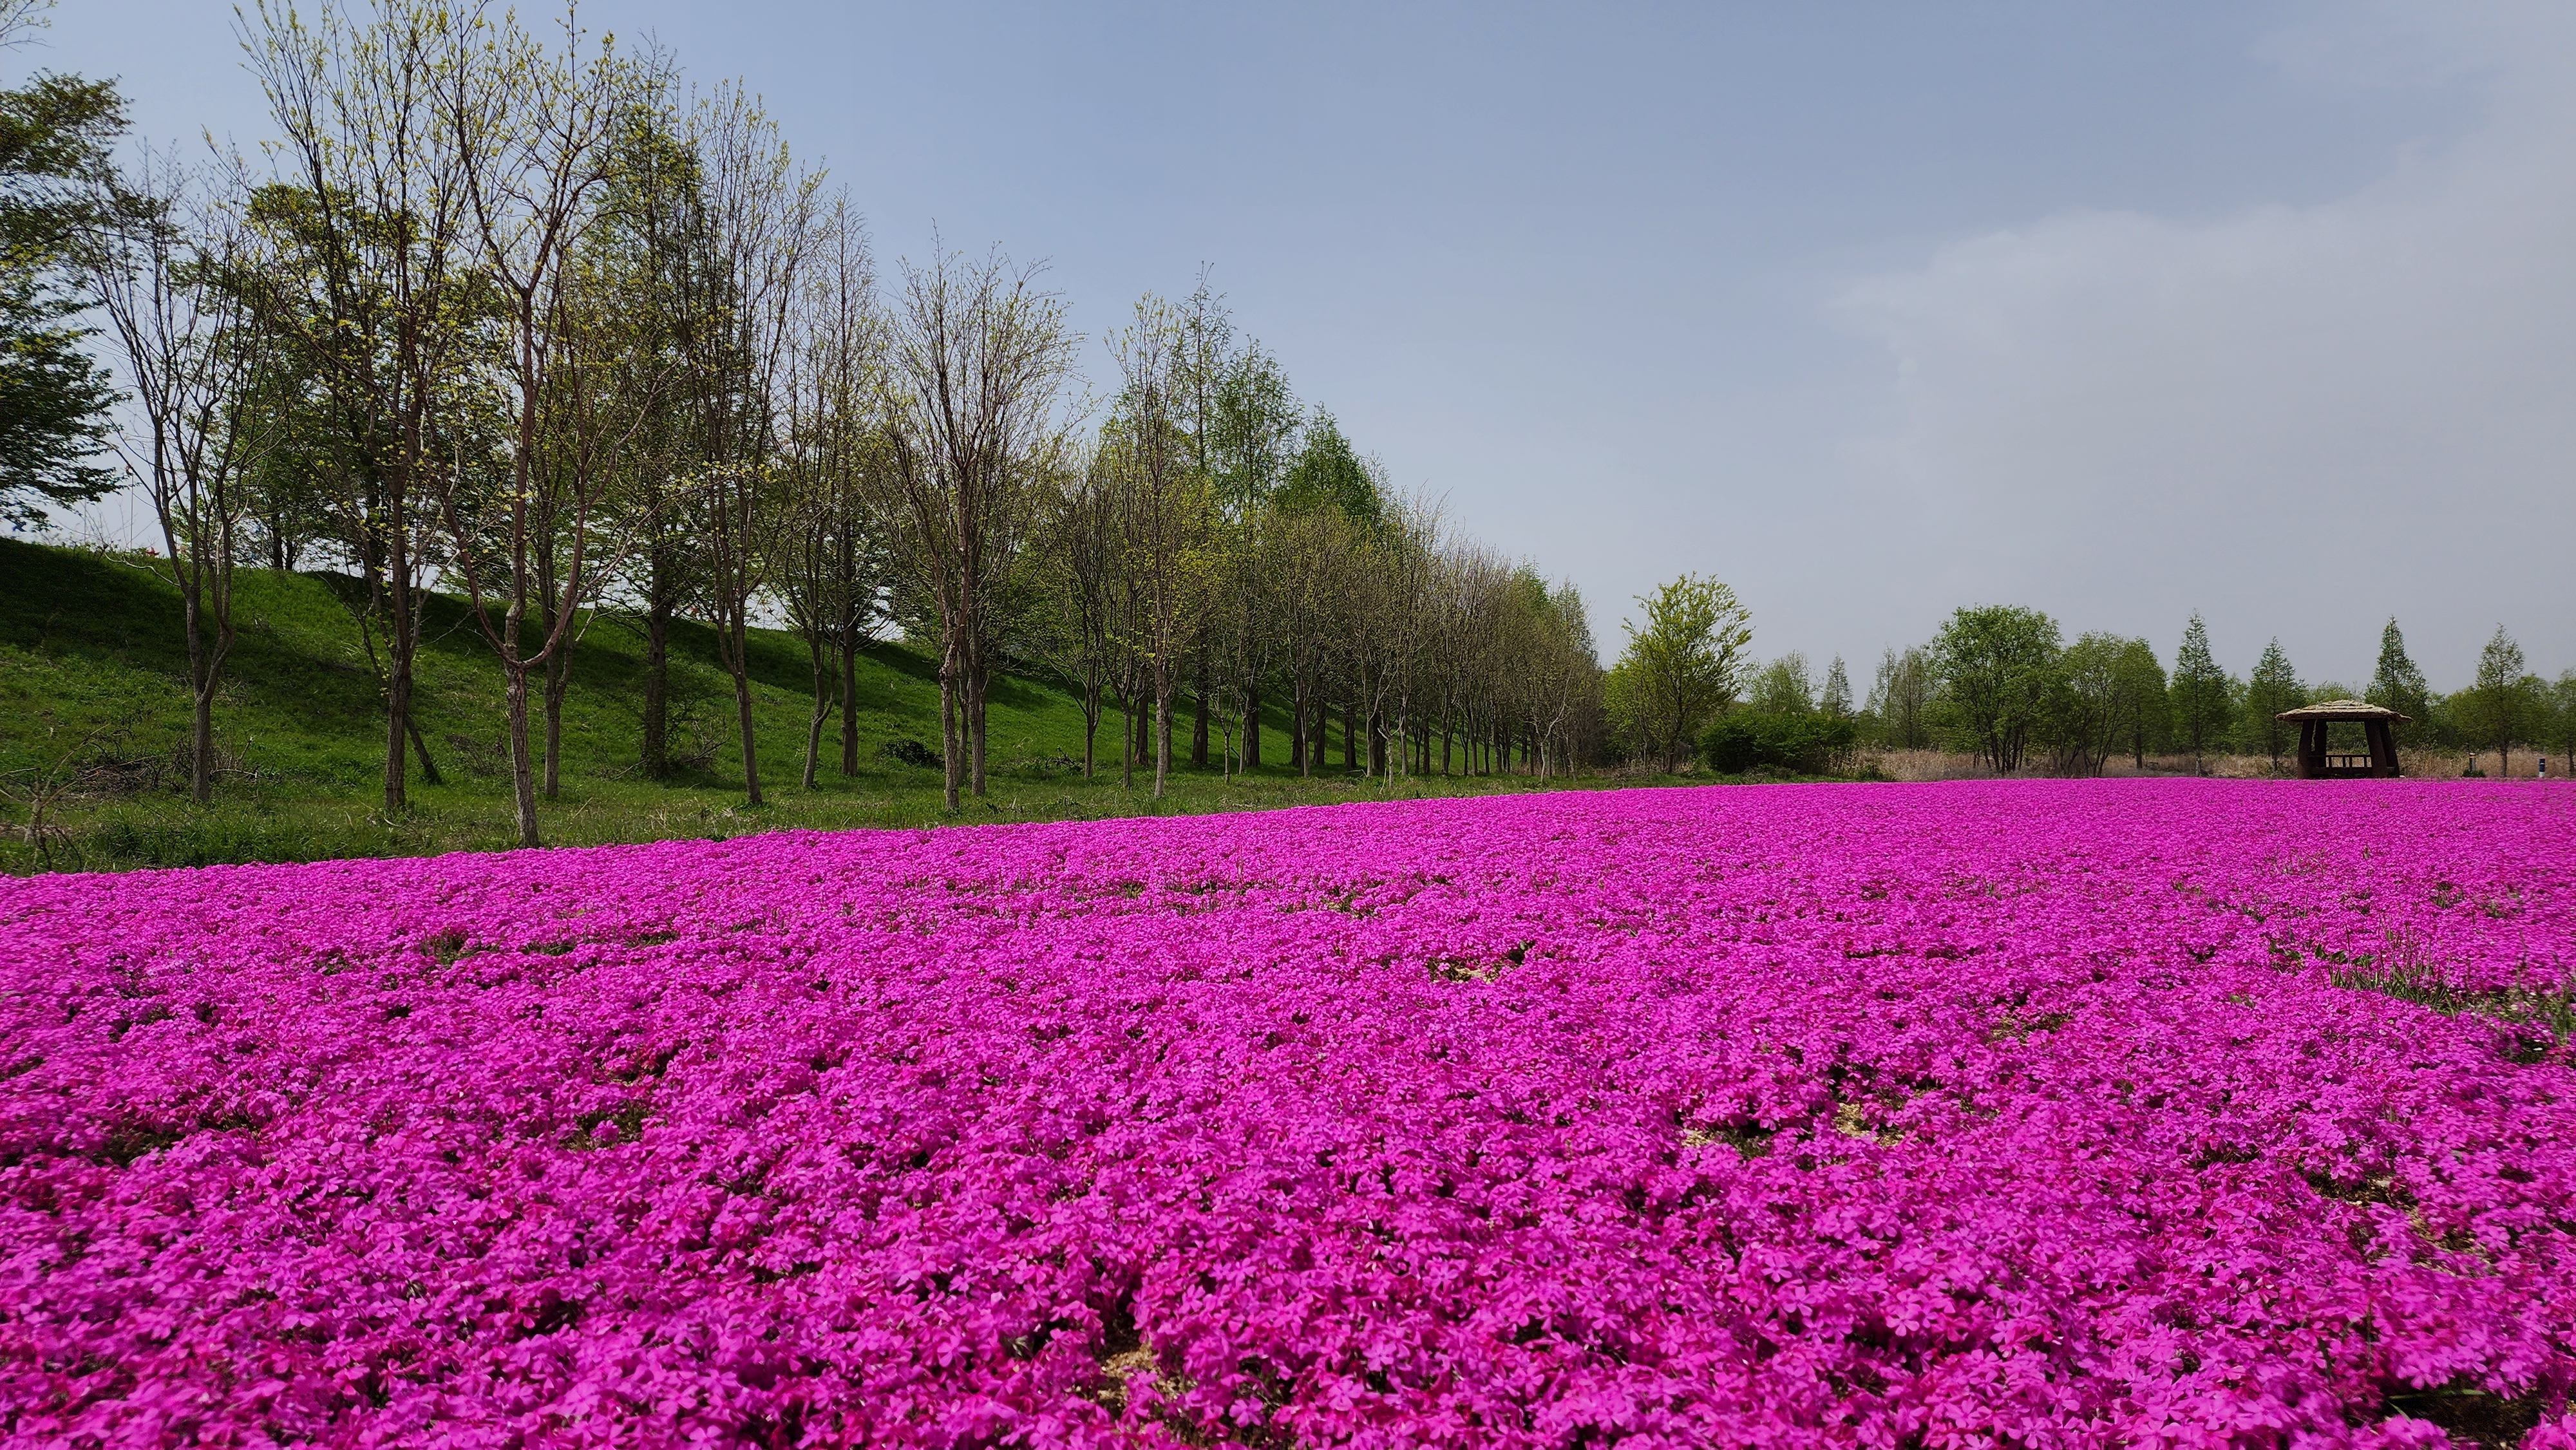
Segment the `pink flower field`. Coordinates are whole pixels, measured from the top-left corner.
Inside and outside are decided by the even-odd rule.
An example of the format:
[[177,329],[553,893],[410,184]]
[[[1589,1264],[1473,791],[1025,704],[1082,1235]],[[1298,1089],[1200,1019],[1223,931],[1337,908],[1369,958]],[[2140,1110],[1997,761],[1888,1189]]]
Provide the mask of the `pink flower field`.
[[0,1434],[13,1444],[1625,1445],[2576,1445],[2576,1088],[2559,995],[2576,960],[2576,791],[2518,783],[2112,781],[1742,788],[1561,794],[1152,821],[844,835],[0,882]]

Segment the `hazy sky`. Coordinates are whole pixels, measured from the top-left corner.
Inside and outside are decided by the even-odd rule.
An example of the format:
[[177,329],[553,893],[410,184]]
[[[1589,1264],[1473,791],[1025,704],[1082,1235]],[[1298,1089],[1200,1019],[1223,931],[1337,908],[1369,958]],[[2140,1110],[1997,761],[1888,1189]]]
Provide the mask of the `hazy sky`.
[[[1755,613],[1757,651],[1845,655],[1861,689],[1882,646],[1920,641],[1960,603],[2027,602],[2080,629],[2146,634],[2168,658],[2190,611],[2204,612],[2221,662],[2242,673],[2275,633],[2308,679],[2363,679],[2391,613],[2438,686],[2461,684],[2499,621],[2547,673],[2576,663],[2576,502],[2576,5],[2192,3],[1609,7],[1104,7],[589,0],[584,24],[664,41],[700,81],[742,76],[867,212],[883,262],[926,255],[934,222],[952,245],[1046,260],[1080,327],[1097,339],[1144,289],[1186,293],[1204,261],[1245,327],[1408,488],[1440,496],[1466,531],[1582,586],[1608,655],[1633,595],[1685,568],[1728,579]],[[223,3],[69,0],[46,47],[6,62],[122,76],[150,135],[267,134]]]

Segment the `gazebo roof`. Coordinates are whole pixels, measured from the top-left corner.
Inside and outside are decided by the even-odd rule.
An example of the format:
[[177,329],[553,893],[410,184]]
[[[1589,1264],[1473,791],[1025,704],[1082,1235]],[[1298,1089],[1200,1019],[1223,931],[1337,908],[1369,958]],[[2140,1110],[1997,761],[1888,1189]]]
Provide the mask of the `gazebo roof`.
[[2401,724],[2410,723],[2410,718],[2394,710],[2362,701],[2347,698],[2321,702],[2279,713],[2275,720],[2288,723],[2322,722],[2337,723],[2383,720]]

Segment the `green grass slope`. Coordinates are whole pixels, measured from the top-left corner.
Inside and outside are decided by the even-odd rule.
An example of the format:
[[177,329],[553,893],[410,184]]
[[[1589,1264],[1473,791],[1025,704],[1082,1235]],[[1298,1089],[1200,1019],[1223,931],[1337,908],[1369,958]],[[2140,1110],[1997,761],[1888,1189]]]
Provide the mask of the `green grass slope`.
[[[392,818],[380,811],[384,728],[377,677],[342,577],[243,570],[235,588],[239,637],[216,708],[217,745],[227,764],[212,808],[186,799],[187,687],[178,598],[163,564],[0,538],[0,827],[0,870],[97,869],[493,849],[512,844],[502,680],[489,648],[460,600],[434,598],[417,667],[417,716],[445,782],[430,786],[412,763],[412,810]],[[811,678],[803,645],[785,632],[755,631],[753,681],[764,807],[746,806],[731,687],[704,626],[682,625],[672,639],[671,749],[694,762],[669,780],[639,775],[644,641],[623,621],[598,618],[577,647],[565,710],[562,799],[540,804],[541,831],[549,844],[589,844],[802,827],[893,826],[1226,810],[1386,796],[1386,789],[1339,774],[1303,781],[1276,764],[1250,777],[1185,771],[1164,800],[1118,785],[1112,715],[1099,778],[1084,780],[1079,702],[1048,680],[1013,674],[995,680],[989,703],[990,793],[954,816],[943,811],[937,769],[902,764],[882,747],[938,739],[935,662],[900,644],[873,645],[861,659],[857,712],[861,771],[841,776],[838,718],[828,723],[817,789],[800,788]],[[1396,787],[1407,795],[1526,788],[1522,779],[1431,779]],[[1271,722],[1264,743],[1284,754],[1284,722]]]

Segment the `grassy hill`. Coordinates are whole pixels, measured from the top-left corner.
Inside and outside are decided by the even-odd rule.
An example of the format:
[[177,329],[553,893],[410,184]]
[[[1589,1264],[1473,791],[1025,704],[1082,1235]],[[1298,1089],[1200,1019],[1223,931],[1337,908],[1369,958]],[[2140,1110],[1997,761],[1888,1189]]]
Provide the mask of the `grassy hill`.
[[[158,562],[0,539],[0,827],[0,870],[96,869],[497,849],[512,843],[501,672],[461,601],[433,599],[417,668],[417,715],[445,783],[423,784],[414,763],[412,811],[390,819],[380,812],[383,724],[377,680],[343,577],[244,570],[237,582],[238,639],[216,711],[217,743],[227,762],[214,807],[201,809],[185,798],[187,701],[178,596]],[[883,747],[905,739],[935,747],[938,734],[935,662],[900,644],[873,645],[860,662],[860,774],[840,776],[837,719],[828,726],[818,789],[799,787],[811,682],[803,646],[785,632],[755,631],[753,676],[764,807],[745,805],[730,686],[703,626],[682,625],[672,640],[671,746],[695,762],[670,780],[644,780],[639,772],[643,640],[619,619],[597,619],[576,651],[565,713],[562,799],[539,806],[548,844],[589,844],[807,827],[902,826],[1242,809],[1385,796],[1387,789],[1339,774],[1303,781],[1276,764],[1250,777],[1186,771],[1163,802],[1117,783],[1114,716],[1107,726],[1100,779],[1083,779],[1079,702],[1048,680],[1015,674],[995,680],[989,701],[990,794],[953,817],[942,809],[938,768],[905,765]],[[1397,794],[1524,789],[1528,781],[1427,779],[1396,787]],[[33,797],[52,788],[44,832],[30,832]],[[1265,725],[1265,744],[1284,755],[1285,720]]]

